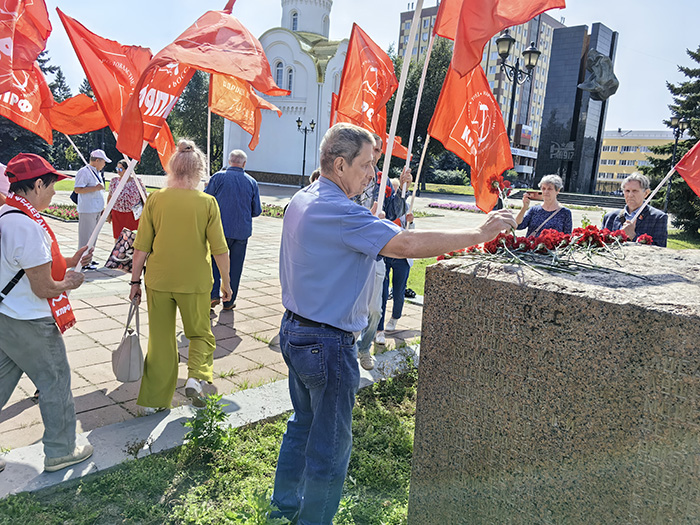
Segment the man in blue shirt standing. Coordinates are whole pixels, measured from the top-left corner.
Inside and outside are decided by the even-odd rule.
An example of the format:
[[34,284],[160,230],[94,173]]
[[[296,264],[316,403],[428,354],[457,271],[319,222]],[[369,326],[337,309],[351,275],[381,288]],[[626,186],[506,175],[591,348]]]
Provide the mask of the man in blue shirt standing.
[[289,420],[279,454],[272,502],[277,508],[272,517],[285,517],[300,525],[331,524],[339,504],[352,446],[352,411],[360,377],[354,338],[367,324],[374,273],[374,263],[382,256],[398,258],[420,258],[433,256],[490,240],[503,230],[515,226],[514,216],[510,210],[491,212],[479,229],[444,232],[404,230],[389,221],[380,219],[350,199],[362,191],[374,176],[373,148],[376,142],[369,132],[351,124],[341,123],[329,128],[320,145],[321,178],[293,196],[284,218],[280,254],[280,276],[283,304],[286,309],[280,328],[280,347],[289,371],[289,387],[294,413]]
[[[246,252],[248,239],[252,234],[252,218],[259,216],[262,211],[257,181],[243,171],[247,161],[247,155],[242,150],[234,150],[228,155],[229,167],[212,175],[205,192],[215,197],[220,207],[222,224],[229,249],[230,263],[230,281],[232,292],[231,300],[223,302],[223,310],[230,310],[234,309]],[[211,296],[211,304],[212,308],[220,303],[220,274],[217,266],[212,259],[214,281]]]

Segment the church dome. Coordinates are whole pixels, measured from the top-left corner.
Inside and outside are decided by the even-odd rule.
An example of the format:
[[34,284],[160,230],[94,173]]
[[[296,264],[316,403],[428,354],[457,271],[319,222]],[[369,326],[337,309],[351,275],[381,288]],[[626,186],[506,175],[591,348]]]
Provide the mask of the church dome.
[[332,7],[332,0],[282,0],[282,14],[281,27],[294,31],[298,31],[320,35],[327,39],[329,35],[330,12]]

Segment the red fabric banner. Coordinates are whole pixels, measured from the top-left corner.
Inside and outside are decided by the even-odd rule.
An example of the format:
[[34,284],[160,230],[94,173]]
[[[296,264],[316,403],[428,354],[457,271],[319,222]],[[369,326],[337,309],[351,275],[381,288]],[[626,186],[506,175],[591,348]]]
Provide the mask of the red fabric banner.
[[698,141],[693,148],[690,149],[676,165],[675,169],[683,178],[696,195],[700,196],[700,141]]
[[433,29],[434,34],[454,41],[458,26],[460,11],[464,0],[441,0]]
[[282,112],[276,106],[257,95],[248,83],[233,77],[215,74],[210,76],[209,106],[211,111],[237,124],[252,136],[249,146],[251,150],[255,149],[259,141],[259,134],[262,118],[261,109],[276,111],[281,118]]
[[462,3],[455,39],[454,53],[451,64],[455,71],[462,75],[466,74],[481,63],[483,50],[489,39],[502,30],[528,21],[546,10],[565,7],[565,0],[469,0]]
[[49,120],[51,127],[55,130],[68,135],[76,135],[86,133],[104,128],[108,126],[107,122],[104,115],[95,101],[87,95],[81,93],[49,108],[45,115]]
[[489,212],[497,202],[498,195],[493,193],[487,181],[494,175],[499,176],[505,171],[513,167],[513,163],[508,139],[499,106],[493,96],[484,72],[481,67],[474,68],[470,73],[461,78],[450,66],[433,116],[427,132],[471,166],[471,181],[474,191],[477,206],[484,212]]
[[[398,87],[393,63],[389,57],[358,25],[354,23],[348,47],[347,54],[341,78],[341,82],[336,101],[332,100],[331,123],[346,122],[354,124],[377,134],[382,138],[385,152],[387,140],[386,125],[387,121],[386,104]],[[406,148],[401,145],[400,138],[395,138],[393,155],[405,159],[408,153]]]
[[13,71],[21,70],[32,71],[34,63],[38,56],[44,49],[52,28],[49,20],[48,13],[44,0],[0,0],[0,93],[10,90],[13,83],[12,75]]
[[91,86],[96,99],[112,131],[118,131],[122,114],[139,77],[148,64],[152,56],[150,49],[137,46],[126,46],[115,41],[106,39],[91,32],[76,20],[64,14],[61,10],[57,9],[60,18]]
[[11,88],[0,95],[0,114],[26,129],[40,136],[49,144],[53,144],[52,128],[44,113],[55,104],[54,100],[45,78],[36,62],[31,71],[18,70],[12,74],[13,81]]
[[126,106],[120,127],[124,132],[119,134],[117,149],[134,158],[140,159],[143,140],[152,141],[196,69],[213,74],[217,73],[234,77],[248,83],[257,90],[267,95],[288,95],[289,91],[281,89],[274,83],[269,64],[260,43],[235,17],[223,11],[208,11],[171,44],[167,46],[155,56],[139,79],[133,95]]

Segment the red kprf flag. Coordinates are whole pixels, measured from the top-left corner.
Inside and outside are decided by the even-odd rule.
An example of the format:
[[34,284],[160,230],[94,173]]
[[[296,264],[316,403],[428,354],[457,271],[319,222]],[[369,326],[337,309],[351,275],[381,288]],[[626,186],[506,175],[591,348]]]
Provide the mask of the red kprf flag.
[[441,0],[433,29],[434,34],[451,40],[455,39],[460,12],[464,0]]
[[45,113],[53,129],[61,133],[68,135],[76,135],[86,133],[104,128],[108,126],[107,122],[104,115],[95,101],[87,95],[81,93],[49,108]]
[[12,74],[16,70],[32,71],[34,63],[40,53],[45,49],[46,42],[52,30],[44,0],[0,0],[0,93],[10,90],[13,83]]
[[20,70],[14,71],[12,77],[13,81],[11,88],[0,95],[0,114],[26,129],[40,136],[49,144],[53,143],[52,128],[44,113],[54,105],[55,101],[44,76],[36,62],[30,71]]
[[173,42],[155,56],[139,79],[133,95],[126,107],[120,127],[117,148],[124,153],[140,160],[143,140],[152,141],[196,69],[210,73],[231,76],[248,83],[255,89],[267,95],[288,95],[289,91],[281,89],[274,82],[267,59],[260,43],[235,17],[224,11],[208,11]]
[[493,36],[505,28],[525,23],[544,11],[555,8],[565,8],[565,0],[469,0],[462,3],[455,39],[454,51],[452,61],[452,66],[460,75],[464,75],[481,63],[484,46]]
[[125,46],[118,42],[101,37],[91,32],[78,22],[57,9],[58,13],[89,82],[97,101],[112,131],[118,131],[123,112],[139,77],[148,64],[152,56],[150,49],[137,46]]
[[691,189],[700,197],[700,141],[698,141],[693,148],[691,148],[675,166],[675,171],[681,175]]
[[251,150],[255,149],[259,141],[259,135],[262,118],[261,109],[276,111],[280,117],[283,113],[274,105],[258,96],[247,82],[228,76],[216,74],[210,77],[209,107],[211,111],[237,124],[252,136],[249,146]]
[[487,181],[494,176],[499,176],[505,171],[513,167],[512,157],[508,139],[499,106],[493,96],[482,67],[475,68],[463,78],[450,67],[446,76],[437,105],[428,130],[430,136],[440,141],[444,147],[457,155],[471,166],[471,181],[474,191],[477,206],[484,212],[489,212],[497,202],[498,195],[493,193]]

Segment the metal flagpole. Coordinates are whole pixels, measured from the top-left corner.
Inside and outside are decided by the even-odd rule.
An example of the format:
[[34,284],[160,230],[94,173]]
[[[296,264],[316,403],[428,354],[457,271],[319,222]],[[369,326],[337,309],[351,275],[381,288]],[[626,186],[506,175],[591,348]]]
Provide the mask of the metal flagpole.
[[410,63],[412,54],[413,45],[420,21],[422,10],[423,0],[418,0],[412,21],[409,37],[408,45],[405,52],[398,89],[397,89],[388,138],[386,146],[386,151],[383,164],[382,175],[378,198],[377,215],[383,210],[384,195],[388,179],[394,140],[399,115]]
[[675,166],[670,169],[670,170],[664,178],[654,190],[650,194],[639,209],[638,209],[633,218],[630,222],[635,222],[642,211],[651,201],[653,198],[663,186],[671,177],[675,171]]

